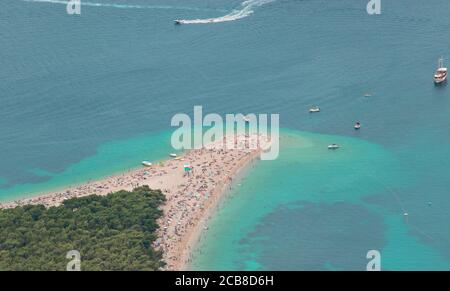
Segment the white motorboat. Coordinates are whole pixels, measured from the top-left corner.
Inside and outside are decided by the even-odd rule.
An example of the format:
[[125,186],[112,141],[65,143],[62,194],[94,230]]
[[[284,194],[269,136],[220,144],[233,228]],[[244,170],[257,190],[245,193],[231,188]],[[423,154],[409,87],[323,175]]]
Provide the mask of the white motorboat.
[[177,154],[173,153],[172,154],[171,152],[170,157],[176,158],[177,156]]
[[361,123],[358,121],[357,121],[354,126],[355,131],[356,130],[359,130],[361,127]]
[[317,106],[315,106],[309,109],[310,114],[311,113],[315,113],[320,112],[320,108]]
[[335,144],[330,144],[328,147],[328,149],[333,150],[340,148],[339,147],[339,145]]
[[152,163],[148,161],[142,161],[142,165],[148,167],[152,166]]

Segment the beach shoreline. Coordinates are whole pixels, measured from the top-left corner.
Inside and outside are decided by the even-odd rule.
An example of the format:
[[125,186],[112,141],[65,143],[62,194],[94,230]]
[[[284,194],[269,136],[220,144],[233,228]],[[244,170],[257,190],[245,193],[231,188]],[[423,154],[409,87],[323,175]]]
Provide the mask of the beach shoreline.
[[193,228],[186,240],[185,244],[183,248],[186,250],[181,257],[181,264],[177,266],[176,270],[184,271],[188,271],[194,257],[197,248],[201,242],[202,237],[209,229],[208,223],[215,215],[230,193],[234,184],[242,179],[245,174],[251,167],[253,165],[259,161],[259,153],[257,152],[251,154],[248,158],[244,160],[237,166],[233,172],[232,180],[228,181],[215,189],[215,196],[205,210],[197,224]]
[[167,264],[164,270],[185,270],[192,260],[193,252],[202,235],[208,228],[208,221],[214,215],[225,195],[230,189],[236,177],[248,166],[258,159],[261,152],[259,147],[248,148],[248,137],[241,139],[236,138],[235,143],[242,142],[247,146],[228,149],[212,146],[187,151],[174,158],[168,159],[155,165],[134,169],[94,181],[90,181],[68,188],[10,202],[0,203],[0,209],[13,208],[18,206],[39,204],[49,207],[57,206],[67,199],[83,197],[91,195],[104,195],[122,190],[130,191],[137,187],[146,185],[155,190],[161,190],[166,197],[166,202],[161,208],[164,214],[158,222],[160,227],[158,231],[154,247],[163,251],[163,259]]
[[[58,192],[62,192],[68,189],[74,189],[82,186],[87,184],[105,180],[119,176],[128,173],[142,169],[142,165],[137,164],[133,166],[124,167],[120,169],[116,170],[91,178],[80,181],[73,182],[64,184],[65,185],[60,184],[46,187],[42,190],[32,190],[25,193],[16,198],[12,198],[0,199],[0,209],[8,208],[10,207],[4,207],[4,205],[14,204],[18,204],[25,201],[30,200],[34,198],[48,196]],[[154,160],[155,164],[161,163],[170,160],[166,157],[160,157]],[[186,152],[184,151],[176,153],[181,156]]]

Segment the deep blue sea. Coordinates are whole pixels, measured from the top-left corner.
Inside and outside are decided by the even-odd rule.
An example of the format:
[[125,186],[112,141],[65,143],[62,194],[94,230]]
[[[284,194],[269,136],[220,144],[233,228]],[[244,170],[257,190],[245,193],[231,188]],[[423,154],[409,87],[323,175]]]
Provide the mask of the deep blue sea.
[[[238,270],[365,270],[367,262],[366,252],[373,249],[381,251],[383,270],[450,270],[450,86],[434,86],[432,78],[439,57],[444,56],[450,65],[450,2],[446,0],[382,0],[382,15],[368,15],[365,0],[203,0],[82,0],[82,15],[67,15],[64,0],[3,0],[0,16],[0,199],[6,201],[98,178],[138,166],[142,159],[163,159],[170,151],[170,118],[177,112],[192,113],[193,105],[203,105],[205,113],[279,113],[283,130],[279,160],[258,162],[237,183],[210,223],[195,252],[191,269]],[[311,115],[307,109],[313,105],[321,106],[321,113]],[[337,151],[327,151],[327,145],[335,142],[343,146]],[[352,126],[356,120],[361,121],[363,128],[356,132]],[[192,24],[174,25],[173,19],[181,19]]]

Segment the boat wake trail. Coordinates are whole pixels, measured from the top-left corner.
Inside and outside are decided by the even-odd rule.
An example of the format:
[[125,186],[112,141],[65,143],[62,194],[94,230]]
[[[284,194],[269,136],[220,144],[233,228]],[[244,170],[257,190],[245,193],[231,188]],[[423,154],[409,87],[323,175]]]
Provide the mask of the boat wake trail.
[[[81,6],[100,7],[106,7],[124,9],[144,9],[175,10],[179,10],[202,11],[220,11],[215,9],[200,8],[190,7],[176,6],[154,5],[143,5],[123,4],[105,3],[101,3],[81,1]],[[24,0],[22,1],[29,2],[49,3],[56,4],[62,4],[67,5],[69,1],[67,0]],[[224,10],[219,10],[222,11]]]
[[235,9],[230,13],[224,16],[213,18],[202,19],[182,20],[177,20],[177,23],[182,24],[200,24],[217,23],[224,22],[233,21],[247,17],[254,13],[253,8],[257,7],[262,6],[271,2],[273,2],[276,0],[247,0],[241,4],[240,9]]

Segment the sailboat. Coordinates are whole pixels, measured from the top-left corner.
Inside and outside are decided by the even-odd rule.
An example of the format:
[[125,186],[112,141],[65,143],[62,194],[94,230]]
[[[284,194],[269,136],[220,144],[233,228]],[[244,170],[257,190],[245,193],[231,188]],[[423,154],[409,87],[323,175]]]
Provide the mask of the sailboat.
[[443,62],[444,62],[443,58],[440,58],[438,62],[438,68],[435,73],[434,76],[434,80],[435,84],[439,84],[445,82],[447,78],[448,74],[448,71],[446,67],[445,68]]

